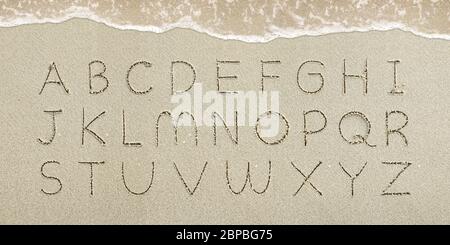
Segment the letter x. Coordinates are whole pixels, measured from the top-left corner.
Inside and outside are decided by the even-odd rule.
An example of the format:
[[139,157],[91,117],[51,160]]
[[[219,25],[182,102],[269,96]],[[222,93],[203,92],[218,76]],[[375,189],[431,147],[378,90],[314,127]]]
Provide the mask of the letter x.
[[319,161],[318,165],[316,165],[312,171],[307,175],[306,175],[298,168],[297,168],[293,162],[291,162],[292,166],[304,177],[304,181],[303,182],[298,189],[293,195],[294,196],[296,196],[298,193],[303,187],[307,182],[321,197],[322,195],[322,194],[309,180],[318,167],[323,163]]

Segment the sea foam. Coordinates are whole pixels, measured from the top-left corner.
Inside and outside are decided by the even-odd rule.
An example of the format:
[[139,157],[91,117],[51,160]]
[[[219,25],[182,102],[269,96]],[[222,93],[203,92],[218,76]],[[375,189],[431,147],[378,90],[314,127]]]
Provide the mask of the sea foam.
[[119,29],[162,33],[175,28],[187,28],[222,39],[231,40],[240,40],[246,42],[267,42],[277,38],[293,38],[303,36],[315,36],[333,33],[350,32],[385,31],[397,29],[413,33],[420,36],[428,38],[450,39],[450,1],[391,0],[367,1],[362,0],[318,1],[235,1],[231,0],[217,1],[210,0],[184,1],[135,1],[113,0],[76,0],[72,1],[42,0],[14,1],[0,0],[0,27],[10,27],[27,24],[52,23],[60,23],[75,18],[89,19]]

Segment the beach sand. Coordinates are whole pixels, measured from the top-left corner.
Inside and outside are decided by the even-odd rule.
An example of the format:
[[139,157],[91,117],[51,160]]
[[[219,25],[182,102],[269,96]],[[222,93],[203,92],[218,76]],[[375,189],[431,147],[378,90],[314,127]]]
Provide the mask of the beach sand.
[[[88,20],[75,19],[59,24],[34,24],[0,29],[1,81],[0,134],[3,141],[0,147],[0,224],[325,224],[450,224],[450,116],[449,112],[450,70],[449,41],[419,37],[400,30],[345,33],[287,39],[281,38],[265,43],[250,43],[234,40],[223,40],[190,30],[176,29],[161,34],[117,29]],[[223,90],[259,91],[261,84],[261,61],[280,61],[266,66],[264,72],[279,75],[278,79],[265,79],[265,90],[280,92],[280,111],[289,122],[289,134],[279,145],[266,145],[256,135],[254,127],[239,127],[239,145],[231,141],[223,127],[218,127],[217,146],[213,144],[213,128],[205,126],[199,127],[198,146],[194,146],[191,128],[182,128],[179,132],[179,145],[174,145],[173,130],[167,120],[160,123],[160,145],[155,145],[156,121],[160,112],[171,109],[171,61],[187,61],[195,67],[197,83],[202,83],[204,91],[216,90],[217,60],[233,60],[241,63],[223,66],[223,73],[237,75],[237,79],[221,80]],[[345,113],[359,110],[371,121],[371,132],[367,142],[377,147],[348,144],[339,134],[339,122]],[[109,87],[101,94],[89,94],[89,62],[99,60],[105,64]],[[308,144],[304,146],[303,111],[321,110],[327,118],[327,126],[322,132],[308,136]],[[402,131],[408,140],[407,147],[399,134],[392,134],[386,146],[386,112],[403,111],[408,117],[408,124]],[[300,72],[300,83],[311,88],[317,85],[317,77],[307,76],[306,72],[320,72],[324,79],[324,87],[316,94],[305,94],[297,85],[297,72],[301,63],[312,60],[322,62],[324,67],[312,64]],[[138,67],[134,70],[133,85],[136,90],[145,90],[150,83],[154,88],[147,94],[133,94],[126,83],[127,71],[136,61],[146,61],[152,64],[151,68]],[[367,94],[363,93],[363,81],[358,78],[349,78],[347,92],[343,93],[343,68],[345,58],[347,73],[361,74],[367,58],[368,81]],[[87,123],[105,110],[105,114],[90,126],[107,144],[102,145],[87,131],[82,145],[83,109]],[[59,85],[48,83],[39,95],[53,61],[69,94]],[[49,139],[52,130],[51,117],[45,110],[63,110],[56,115],[56,137],[50,145],[42,145],[37,139]],[[230,186],[238,192],[245,183],[247,162],[250,162],[252,187],[249,183],[241,194],[233,194],[227,183],[226,160],[229,164]],[[390,95],[393,86],[394,70],[390,60],[398,60],[396,77],[405,94]],[[142,147],[123,146],[123,110],[126,116],[127,142],[142,142]],[[151,187],[142,195],[133,195],[123,184],[122,167],[124,162],[127,187],[136,193],[146,191],[152,175],[152,161],[155,168]],[[293,167],[291,161],[306,175],[322,162],[298,193],[294,195],[304,181],[302,174]],[[405,120],[398,114],[389,118],[392,128],[401,126]],[[341,166],[353,177],[367,161],[366,166],[354,181],[352,194],[351,179]],[[79,162],[105,162],[93,165],[92,196],[90,177],[90,165]],[[271,164],[269,188],[262,194],[253,192],[264,190],[269,172],[269,160]],[[311,128],[321,127],[322,120],[310,118]],[[358,119],[353,125],[358,131],[365,128]],[[182,181],[193,191],[200,175],[201,179],[192,196]],[[412,165],[386,164],[382,162],[408,162]],[[405,195],[382,195],[386,193],[401,193]],[[50,79],[57,79],[53,70]],[[385,190],[400,172],[398,178]]]

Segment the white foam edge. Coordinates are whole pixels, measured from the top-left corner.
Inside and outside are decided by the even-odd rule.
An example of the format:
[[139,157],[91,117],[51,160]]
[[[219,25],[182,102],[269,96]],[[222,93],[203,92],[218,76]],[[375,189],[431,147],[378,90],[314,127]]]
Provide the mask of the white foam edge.
[[64,16],[57,18],[38,18],[31,14],[22,14],[13,18],[8,19],[0,17],[0,27],[13,27],[22,25],[39,24],[44,24],[48,23],[57,24],[73,19],[87,19],[104,24],[110,27],[122,30],[132,30],[144,32],[164,33],[176,28],[189,29],[221,39],[228,40],[237,40],[249,43],[265,43],[278,38],[295,38],[303,36],[319,36],[328,34],[339,33],[361,32],[380,31],[399,30],[412,33],[418,36],[433,39],[437,39],[450,40],[450,34],[430,33],[425,33],[418,31],[413,28],[409,27],[402,23],[395,22],[379,21],[364,27],[346,27],[338,23],[328,23],[325,25],[314,29],[302,28],[280,28],[276,26],[270,26],[268,31],[263,35],[245,35],[223,34],[209,29],[197,24],[188,16],[182,18],[176,22],[161,26],[122,24],[116,24],[109,20],[98,16],[87,8],[79,7],[71,7],[66,10]]

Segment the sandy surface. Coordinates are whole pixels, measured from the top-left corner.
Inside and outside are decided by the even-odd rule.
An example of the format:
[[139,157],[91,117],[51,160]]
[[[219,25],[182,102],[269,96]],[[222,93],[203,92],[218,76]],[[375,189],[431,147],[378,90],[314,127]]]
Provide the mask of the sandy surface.
[[[74,20],[61,24],[30,25],[0,29],[1,70],[0,75],[0,136],[3,140],[0,149],[0,224],[37,223],[76,223],[219,224],[237,223],[264,224],[450,224],[450,150],[449,110],[450,72],[450,42],[422,38],[400,31],[338,34],[290,39],[279,39],[263,44],[250,44],[238,41],[225,41],[192,31],[179,29],[160,34],[118,30],[86,20]],[[277,60],[281,63],[267,66],[267,73],[279,74],[279,79],[267,79],[265,89],[280,91],[280,111],[289,121],[289,134],[280,145],[265,145],[255,134],[254,127],[240,127],[239,132],[239,145],[233,144],[222,127],[218,129],[218,146],[213,145],[212,127],[199,127],[198,146],[192,144],[191,129],[180,129],[180,144],[174,145],[172,129],[167,120],[160,127],[160,146],[155,146],[156,120],[160,112],[171,109],[170,63],[177,60],[187,61],[195,67],[198,81],[203,83],[204,90],[214,90],[216,85],[216,60],[239,60],[240,64],[228,67],[226,72],[237,74],[238,80],[223,81],[224,90],[259,90],[261,78],[261,60]],[[347,144],[339,133],[339,119],[350,111],[361,111],[371,122],[371,132],[367,142],[377,147]],[[105,92],[97,95],[89,94],[89,63],[94,60],[104,61],[110,85]],[[406,147],[400,135],[390,135],[390,145],[386,146],[385,113],[400,110],[409,116],[408,124],[402,131],[409,141]],[[320,110],[327,116],[328,126],[320,133],[308,136],[308,146],[303,143],[303,111]],[[317,94],[305,94],[297,85],[297,68],[307,60],[321,61],[325,67],[310,66],[300,75],[301,81],[313,87],[318,83],[304,72],[322,72],[325,86]],[[246,177],[246,163],[250,160],[252,185],[257,191],[265,188],[268,172],[268,160],[272,162],[269,186],[263,194],[254,193],[248,184],[241,194],[233,194],[226,183],[226,160],[230,163],[231,185],[234,191],[241,189]],[[154,87],[150,93],[137,95],[130,92],[126,82],[127,71],[134,62],[142,60],[152,63],[152,69],[135,69],[135,87],[143,90],[149,83]],[[368,62],[368,92],[364,96],[362,81],[357,78],[349,78],[347,93],[343,94],[343,62],[345,58],[348,73],[361,74],[366,58]],[[82,146],[82,108],[87,122],[105,110],[107,112],[90,127],[107,143],[103,146],[87,132]],[[69,93],[58,85],[50,84],[39,94],[53,61]],[[63,112],[56,115],[56,137],[50,145],[41,145],[37,139],[48,139],[52,129],[50,115],[43,110],[59,110]],[[396,69],[398,82],[404,85],[404,95],[392,95],[393,65],[387,60],[401,60]],[[382,164],[391,161],[412,163],[386,191],[390,193],[407,192],[411,195],[382,195],[383,191],[405,166]],[[142,147],[123,146],[122,141],[122,113],[124,109],[127,123],[127,140],[142,142]],[[121,168],[124,161],[127,185],[134,192],[145,191],[151,178],[153,160],[155,164],[153,183],[147,193],[135,196],[124,187]],[[321,160],[320,165],[299,192],[293,196],[305,178],[291,165],[291,160],[307,176]],[[207,160],[199,186],[191,196],[187,191],[173,163],[175,162],[188,187],[194,188]],[[90,195],[90,166],[78,162],[105,161],[93,167],[93,195]],[[339,163],[353,176],[367,162],[366,166],[354,182],[352,198],[350,177],[344,172]],[[401,125],[403,118],[393,114],[390,120],[392,128]],[[361,132],[365,125],[356,119],[348,128]],[[321,120],[312,118],[307,122],[320,128]],[[41,174],[41,166],[48,161],[59,161],[45,165]],[[310,183],[322,194],[315,191]]]

